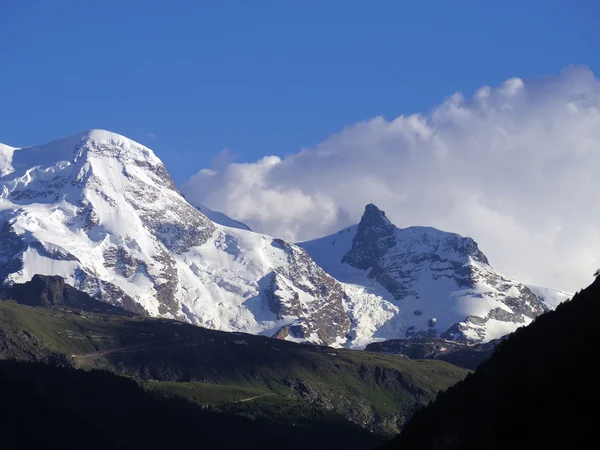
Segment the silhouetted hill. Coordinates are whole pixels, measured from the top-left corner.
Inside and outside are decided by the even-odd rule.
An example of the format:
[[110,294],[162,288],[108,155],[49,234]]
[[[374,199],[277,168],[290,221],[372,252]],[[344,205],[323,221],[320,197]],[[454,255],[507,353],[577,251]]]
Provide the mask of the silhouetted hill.
[[559,305],[555,311],[544,314],[527,327],[519,329],[498,345],[493,355],[464,380],[437,396],[436,400],[414,415],[401,433],[387,445],[386,449],[418,450],[491,449],[559,449],[598,448],[597,425],[600,418],[600,396],[597,367],[600,344],[600,280],[596,280],[592,285],[574,296],[572,300]]

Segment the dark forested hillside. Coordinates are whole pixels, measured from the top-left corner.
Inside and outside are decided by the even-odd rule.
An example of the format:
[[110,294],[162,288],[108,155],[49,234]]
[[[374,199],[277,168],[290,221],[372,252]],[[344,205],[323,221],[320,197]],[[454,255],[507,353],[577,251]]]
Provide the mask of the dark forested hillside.
[[437,396],[436,400],[413,416],[402,432],[388,445],[387,449],[417,450],[492,449],[546,449],[596,448],[600,446],[596,431],[600,416],[600,400],[598,360],[600,353],[600,280],[596,280],[591,286],[575,295],[573,299],[558,306],[556,310],[538,317],[530,326],[520,329],[498,345],[493,355],[464,380]]
[[437,393],[465,377],[468,372],[441,361],[410,361],[398,356],[298,344],[266,337],[210,330],[172,320],[135,317],[77,310],[71,307],[27,306],[42,303],[32,294],[21,299],[26,305],[0,300],[0,358],[65,364],[74,368],[102,369],[133,378],[155,392],[188,398],[198,404],[232,414],[268,419],[273,424],[277,421],[293,424],[301,417],[317,423],[334,413],[377,434],[394,435],[419,406],[432,400]]
[[274,423],[265,419],[251,419],[235,414],[227,414],[206,410],[186,400],[143,389],[133,380],[100,371],[85,371],[34,363],[11,361],[0,361],[0,448],[20,450],[34,448],[57,449],[165,449],[172,448],[225,449],[259,449],[274,448],[299,449],[314,448],[329,449],[372,448],[380,438],[334,414],[324,415],[313,420],[299,420],[294,424]]

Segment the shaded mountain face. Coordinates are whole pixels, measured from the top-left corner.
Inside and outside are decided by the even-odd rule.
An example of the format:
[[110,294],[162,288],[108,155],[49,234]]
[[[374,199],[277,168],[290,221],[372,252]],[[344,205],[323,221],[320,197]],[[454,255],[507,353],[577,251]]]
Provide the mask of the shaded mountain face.
[[504,449],[553,449],[597,447],[596,425],[599,417],[600,392],[597,388],[597,350],[600,343],[600,280],[596,280],[592,285],[551,311],[540,316],[529,326],[518,330],[497,346],[492,356],[463,381],[437,396],[436,400],[414,416],[399,436],[386,448],[407,450]]
[[419,337],[441,338],[465,342],[486,342],[501,337],[532,321],[549,307],[525,285],[505,277],[494,270],[473,239],[427,227],[398,228],[391,223],[384,213],[372,204],[368,204],[359,224],[327,237],[299,244],[329,273],[342,282],[351,300],[349,309],[356,341]]
[[0,283],[7,285],[29,281],[36,274],[61,276],[71,285],[98,299],[139,314],[173,318],[216,329],[271,335],[276,333],[288,339],[330,344],[344,343],[351,324],[343,306],[344,291],[340,284],[316,265],[305,251],[294,245],[246,230],[215,224],[197,208],[189,204],[176,188],[162,162],[147,148],[120,135],[100,130],[92,131],[41,146],[19,149],[3,146],[0,151]]

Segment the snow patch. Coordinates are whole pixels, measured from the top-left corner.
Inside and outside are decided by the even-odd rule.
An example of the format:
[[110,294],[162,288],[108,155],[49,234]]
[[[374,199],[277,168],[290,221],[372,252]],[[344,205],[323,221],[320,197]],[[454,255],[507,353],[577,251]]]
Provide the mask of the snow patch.
[[527,284],[527,286],[548,308],[553,310],[561,303],[572,298],[574,294],[542,286],[537,285]]

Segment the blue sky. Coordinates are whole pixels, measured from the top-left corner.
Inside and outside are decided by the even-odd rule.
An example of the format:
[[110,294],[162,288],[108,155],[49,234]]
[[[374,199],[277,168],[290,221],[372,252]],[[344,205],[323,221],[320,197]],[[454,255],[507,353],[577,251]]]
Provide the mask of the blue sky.
[[415,1],[190,1],[0,0],[0,142],[16,146],[37,144],[92,128],[103,128],[120,133],[152,147],[179,183],[210,163],[216,153],[226,147],[241,161],[253,161],[264,155],[284,155],[318,143],[345,126],[381,114],[387,118],[429,110],[457,90],[469,95],[480,85],[496,85],[510,77],[530,78],[559,73],[567,64],[584,64],[599,74],[600,5],[594,1]]

